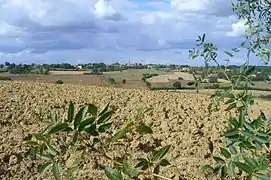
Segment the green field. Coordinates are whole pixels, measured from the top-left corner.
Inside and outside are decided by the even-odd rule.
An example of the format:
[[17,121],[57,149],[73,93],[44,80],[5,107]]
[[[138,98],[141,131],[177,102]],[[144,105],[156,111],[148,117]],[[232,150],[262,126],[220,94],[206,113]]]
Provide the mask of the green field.
[[[146,85],[141,79],[144,73],[145,74],[157,74],[161,75],[163,74],[167,74],[167,72],[154,69],[130,69],[126,70],[120,71],[104,72],[103,75],[107,78],[114,78],[117,84],[113,85],[114,87],[131,88],[135,88],[146,89]],[[122,84],[122,80],[124,79],[126,80],[126,84]],[[107,83],[109,83],[108,81]]]

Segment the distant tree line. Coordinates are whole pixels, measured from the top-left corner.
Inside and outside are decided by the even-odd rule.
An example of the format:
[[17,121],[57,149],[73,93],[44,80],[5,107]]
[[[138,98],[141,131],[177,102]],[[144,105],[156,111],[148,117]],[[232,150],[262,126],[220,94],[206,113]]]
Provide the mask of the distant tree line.
[[[169,71],[183,71],[193,73],[197,75],[201,75],[207,72],[203,69],[206,67],[193,67],[186,65],[178,65],[172,64],[168,65],[160,64],[142,64],[140,63],[128,64],[112,63],[114,64],[96,63],[81,64],[73,65],[68,63],[54,64],[18,64],[6,62],[4,64],[0,64],[0,72],[8,72],[12,74],[48,74],[50,70],[63,70],[61,71],[70,70],[86,70],[85,74],[95,74],[100,75],[104,72],[113,71],[121,71],[129,69],[145,69],[149,68],[154,69],[161,69]],[[253,81],[267,81],[271,73],[271,66],[258,66],[256,71],[253,75]],[[228,75],[230,78],[234,75],[238,74],[239,66],[233,65],[221,67],[227,69]],[[208,66],[208,69],[217,73],[217,78],[222,79],[226,79],[224,73],[218,72],[220,70],[216,67],[212,66]],[[146,79],[156,75],[155,74],[144,74],[141,80]]]

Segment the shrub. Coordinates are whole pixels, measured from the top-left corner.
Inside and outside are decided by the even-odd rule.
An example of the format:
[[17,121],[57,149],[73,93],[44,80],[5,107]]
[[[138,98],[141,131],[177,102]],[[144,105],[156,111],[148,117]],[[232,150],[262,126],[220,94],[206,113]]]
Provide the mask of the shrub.
[[191,81],[187,83],[188,86],[192,86],[196,83]]
[[62,84],[65,83],[61,80],[58,80],[54,83],[57,84]]
[[183,77],[178,77],[178,80],[184,80]]
[[13,79],[11,77],[5,76],[0,76],[0,80],[5,81],[11,81]]
[[181,83],[179,82],[174,82],[172,86],[174,89],[181,89],[182,87]]
[[218,83],[218,79],[217,76],[210,76],[208,79],[210,83]]
[[[196,40],[199,49],[193,49],[188,52],[191,59],[199,58],[204,60],[205,64],[212,62],[221,70],[229,82],[229,86],[222,91],[218,90],[211,96],[212,102],[208,107],[209,113],[221,110],[221,103],[227,106],[225,110],[230,113],[232,109],[237,114],[230,114],[228,121],[228,126],[222,134],[221,144],[218,148],[214,146],[213,140],[209,140],[209,153],[206,157],[212,157],[215,163],[206,165],[202,167],[203,171],[207,179],[257,179],[264,180],[271,179],[271,154],[270,150],[271,128],[271,118],[267,118],[262,110],[257,118],[252,118],[248,112],[249,106],[254,104],[255,99],[249,89],[250,86],[254,86],[252,80],[256,67],[249,64],[250,57],[253,53],[264,62],[268,64],[270,60],[270,38],[267,34],[271,33],[269,28],[271,24],[271,21],[268,20],[271,12],[269,6],[263,6],[260,1],[241,0],[232,2],[233,9],[238,15],[239,19],[243,19],[247,25],[246,37],[246,41],[239,46],[247,51],[247,56],[245,57],[244,64],[240,66],[239,70],[230,76],[226,69],[221,66],[217,59],[219,51],[212,42],[206,42],[205,33]],[[210,70],[206,69],[204,74],[198,82],[199,84],[205,80],[208,76],[214,74]],[[233,49],[230,51],[223,51],[231,59],[239,49]],[[237,94],[234,90],[241,87],[245,89]],[[195,81],[197,79],[194,74]]]
[[150,83],[146,81],[147,82],[145,82],[147,87],[150,88],[151,88],[151,83]]
[[143,77],[140,79],[144,82],[146,82],[146,78],[144,77]]
[[[108,103],[104,108],[100,109],[94,105],[91,104],[81,107],[78,112],[75,112],[74,104],[70,103],[66,117],[52,116],[48,122],[48,126],[37,133],[31,134],[25,144],[29,147],[30,153],[34,159],[41,159],[43,164],[39,169],[39,173],[44,173],[50,169],[56,180],[63,179],[74,179],[77,172],[84,163],[86,158],[99,156],[95,162],[96,166],[103,170],[108,179],[112,180],[135,179],[139,179],[139,175],[148,177],[153,176],[155,180],[158,177],[165,179],[169,179],[159,175],[160,169],[171,164],[164,158],[171,146],[169,145],[152,150],[147,159],[143,157],[133,157],[133,164],[128,161],[126,153],[115,155],[111,155],[112,150],[120,148],[120,143],[125,149],[130,146],[130,142],[133,137],[141,137],[147,134],[153,134],[151,127],[144,123],[143,119],[145,114],[152,109],[138,109],[135,118],[129,121],[120,129],[115,129],[114,134],[112,127],[113,122],[111,118],[115,111],[110,109]],[[65,167],[67,161],[73,162],[69,167]],[[73,159],[73,156],[69,156],[71,153],[76,154],[78,158]]]
[[122,84],[126,84],[126,79],[122,79]]
[[109,83],[114,84],[116,84],[116,82],[114,78],[110,77],[108,79]]

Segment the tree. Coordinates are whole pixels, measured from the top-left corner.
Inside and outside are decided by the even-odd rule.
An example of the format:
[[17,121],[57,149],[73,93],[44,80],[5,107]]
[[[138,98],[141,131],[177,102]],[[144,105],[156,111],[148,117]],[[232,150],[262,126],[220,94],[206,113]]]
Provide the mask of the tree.
[[209,82],[212,83],[218,83],[218,79],[217,76],[213,76],[215,75],[209,77]]
[[[214,154],[215,147],[213,141],[209,140],[210,157],[216,162],[214,166],[210,165],[203,166],[203,170],[208,179],[257,179],[266,180],[271,178],[270,169],[271,171],[270,156],[270,134],[271,128],[270,119],[261,111],[259,116],[255,119],[252,118],[250,113],[248,113],[249,106],[254,104],[255,99],[249,90],[249,86],[253,86],[252,79],[253,74],[256,70],[256,66],[250,66],[250,58],[253,54],[266,64],[270,62],[271,48],[270,50],[271,40],[271,23],[270,19],[271,15],[271,2],[267,0],[260,1],[256,0],[232,0],[232,8],[237,15],[238,19],[243,21],[246,25],[245,41],[241,43],[239,47],[224,52],[229,58],[233,58],[239,49],[243,49],[247,52],[244,58],[244,62],[233,76],[229,77],[226,68],[222,69],[217,58],[219,53],[218,49],[213,43],[206,40],[205,34],[199,36],[196,42],[199,48],[190,50],[189,53],[191,59],[199,58],[204,59],[205,63],[210,62],[215,63],[223,72],[229,83],[229,87],[222,91],[218,90],[211,96],[212,102],[208,107],[209,113],[221,110],[221,103],[227,106],[225,111],[230,112],[234,109],[234,115],[231,114],[228,120],[228,125],[224,132],[220,132],[223,134],[222,144]],[[244,90],[239,93],[235,91],[240,85],[244,85]],[[209,71],[208,76],[214,73]]]
[[116,84],[116,82],[114,78],[110,77],[108,79],[111,84]]
[[65,83],[61,80],[58,80],[54,83],[57,84],[62,84]]
[[10,63],[9,62],[5,62],[5,66],[8,66],[6,67],[10,66]]
[[178,82],[174,82],[172,86],[173,86],[174,89],[181,89],[182,87],[181,83],[177,81]]
[[126,79],[122,79],[122,84],[126,84]]

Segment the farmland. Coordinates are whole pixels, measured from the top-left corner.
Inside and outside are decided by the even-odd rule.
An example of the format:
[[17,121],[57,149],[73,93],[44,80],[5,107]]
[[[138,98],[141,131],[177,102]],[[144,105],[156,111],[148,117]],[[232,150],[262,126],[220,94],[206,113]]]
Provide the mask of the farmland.
[[[50,71],[49,75],[31,74],[22,74],[18,75],[3,73],[1,74],[3,75],[11,77],[12,80],[19,81],[32,81],[50,83],[54,83],[58,80],[62,80],[66,84],[94,85],[97,86],[106,86],[118,88],[133,89],[148,89],[151,87],[154,90],[163,90],[172,89],[172,84],[175,82],[180,82],[183,90],[193,92],[190,86],[187,85],[189,82],[194,81],[193,75],[187,72],[174,72],[163,69],[158,70],[156,69],[126,69],[128,70],[116,71],[111,71],[105,72],[101,75],[85,75],[86,71],[74,71],[70,70],[64,71]],[[254,82],[255,86],[250,87],[254,90],[256,96],[266,96],[270,95],[271,87],[271,83],[267,83],[263,81]],[[220,87],[227,87],[227,81],[223,79],[217,79],[218,83]],[[203,87],[209,89],[214,89],[214,83],[202,83]],[[144,74],[154,74],[154,76],[146,79],[146,82],[141,81]],[[201,90],[201,92],[209,93],[214,91],[208,90]],[[150,87],[145,86],[147,81],[150,83]],[[110,82],[110,78],[114,80],[114,83]],[[125,79],[125,83],[121,82]]]
[[[151,107],[154,109],[146,115],[143,121],[152,126],[154,133],[140,138],[139,141],[132,141],[128,151],[129,157],[132,158],[137,155],[146,156],[146,152],[140,148],[139,143],[145,144],[144,146],[152,147],[161,146],[156,141],[160,141],[162,146],[172,143],[172,147],[168,153],[167,158],[173,165],[166,167],[162,169],[162,174],[173,179],[202,179],[202,175],[199,169],[199,165],[208,163],[212,159],[207,157],[208,145],[208,137],[219,144],[220,134],[226,126],[227,120],[230,112],[222,111],[209,115],[206,107],[210,101],[209,96],[200,94],[161,92],[131,89],[124,89],[104,87],[73,85],[69,84],[57,85],[49,83],[31,82],[19,82],[15,81],[7,82],[0,82],[0,114],[1,118],[0,141],[0,160],[1,158],[0,175],[0,179],[44,179],[48,179],[48,174],[44,175],[39,175],[37,171],[40,161],[33,162],[31,158],[26,156],[27,150],[22,140],[32,133],[37,132],[43,125],[42,121],[47,119],[50,112],[57,109],[63,115],[67,108],[67,102],[73,101],[76,107],[86,103],[92,103],[99,106],[103,106],[110,101],[111,103],[110,107],[116,110],[112,118],[115,128],[121,126],[129,119],[134,117],[136,108],[142,107],[146,108]],[[106,179],[101,171],[93,167],[93,159],[90,157],[85,165],[80,169],[77,179],[91,179],[93,176],[96,179]],[[259,101],[259,103],[253,106],[249,111],[252,118],[258,116],[261,110],[269,116],[271,115],[271,103],[267,101]],[[119,148],[111,150],[113,154],[124,150]]]

